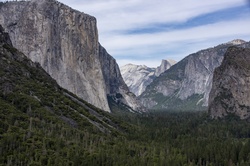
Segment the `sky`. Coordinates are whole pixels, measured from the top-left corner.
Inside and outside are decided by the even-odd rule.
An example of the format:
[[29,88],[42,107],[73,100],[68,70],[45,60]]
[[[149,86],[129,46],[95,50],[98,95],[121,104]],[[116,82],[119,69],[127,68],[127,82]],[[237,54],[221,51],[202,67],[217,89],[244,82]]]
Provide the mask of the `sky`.
[[189,54],[194,53],[200,50],[215,46],[219,44],[228,42],[234,39],[242,39],[250,42],[250,0],[160,0],[58,0],[61,2],[73,8],[96,17],[99,36],[99,41],[116,60],[120,66],[130,63],[141,65],[146,65],[150,67],[155,67],[160,65],[162,59],[171,59],[179,61]]

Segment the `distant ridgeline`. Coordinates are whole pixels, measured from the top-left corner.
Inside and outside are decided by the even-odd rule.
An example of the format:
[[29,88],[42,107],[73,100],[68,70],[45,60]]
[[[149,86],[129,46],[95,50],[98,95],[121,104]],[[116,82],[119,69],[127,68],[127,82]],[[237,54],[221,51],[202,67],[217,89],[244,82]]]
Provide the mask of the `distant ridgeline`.
[[212,86],[212,81],[213,75],[215,68],[221,65],[222,61],[227,50],[230,46],[245,47],[250,48],[250,43],[242,40],[234,40],[234,41],[219,45],[213,48],[206,49],[190,55],[186,57],[182,60],[174,65],[168,70],[155,79],[153,81],[139,97],[142,103],[148,108],[154,110],[186,111],[194,111],[207,110],[209,94],[211,90]]

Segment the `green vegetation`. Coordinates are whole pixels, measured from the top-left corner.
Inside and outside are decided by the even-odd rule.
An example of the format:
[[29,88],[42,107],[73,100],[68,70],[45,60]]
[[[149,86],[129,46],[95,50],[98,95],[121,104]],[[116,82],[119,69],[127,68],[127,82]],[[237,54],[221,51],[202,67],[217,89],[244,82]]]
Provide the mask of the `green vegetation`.
[[9,51],[13,53],[17,53],[19,51],[17,49],[7,44],[4,44],[3,47]]
[[1,139],[1,155],[0,160],[3,165],[9,164],[17,165],[18,163],[42,165],[231,165],[250,165],[250,131],[250,126],[248,122],[239,120],[232,116],[226,120],[217,121],[209,119],[205,113],[156,113],[143,116],[139,115],[126,114],[119,123],[124,123],[124,120],[132,124],[124,134],[113,135],[105,135],[100,132],[94,132],[90,130],[77,129],[61,122],[60,120],[32,118],[24,114],[20,117],[20,112],[11,106],[6,107],[6,103],[0,102],[4,107],[11,111],[1,123]]
[[[109,137],[116,137],[118,134],[122,136],[122,132],[128,129],[125,123],[123,127],[115,118],[80,99],[74,95],[59,87],[53,79],[37,64],[33,63],[10,45],[5,44],[0,49],[0,127],[0,165],[83,165],[91,163],[95,164],[95,155],[101,146],[109,141]],[[99,142],[97,147],[95,142]]]
[[[152,109],[152,110],[161,111],[165,110],[166,111],[184,112],[187,111],[203,111],[207,108],[202,106],[203,103],[201,99],[203,98],[203,95],[195,94],[194,94],[186,99],[184,100],[182,100],[178,98],[173,95],[171,97],[167,97],[160,93],[152,93],[155,95],[151,98],[155,101],[157,101],[157,105],[155,105]],[[178,93],[178,89],[177,91],[174,93]]]

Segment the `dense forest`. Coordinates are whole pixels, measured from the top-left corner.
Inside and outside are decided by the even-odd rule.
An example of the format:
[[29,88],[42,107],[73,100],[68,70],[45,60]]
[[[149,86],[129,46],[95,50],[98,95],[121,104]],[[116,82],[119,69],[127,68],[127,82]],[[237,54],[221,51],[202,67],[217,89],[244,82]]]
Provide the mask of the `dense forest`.
[[123,123],[124,128],[116,133],[104,133],[97,130],[86,127],[73,127],[65,123],[56,117],[52,117],[47,113],[38,110],[29,115],[1,101],[1,112],[0,163],[3,165],[151,165],[235,165],[244,165],[248,166],[250,163],[250,127],[249,122],[240,120],[232,116],[222,120],[211,120],[207,114],[203,112],[197,113],[170,113],[164,112],[145,115],[136,115],[128,114],[116,117],[118,123]]

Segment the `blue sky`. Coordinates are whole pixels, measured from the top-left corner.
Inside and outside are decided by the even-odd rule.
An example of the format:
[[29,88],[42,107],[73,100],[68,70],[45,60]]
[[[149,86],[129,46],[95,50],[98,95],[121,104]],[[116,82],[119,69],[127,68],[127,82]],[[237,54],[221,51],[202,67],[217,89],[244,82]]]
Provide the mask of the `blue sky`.
[[137,64],[146,65],[151,67],[155,67],[159,65],[162,59],[172,59],[178,61],[190,54],[198,51],[207,48],[236,39],[250,40],[250,0],[160,0],[58,0],[69,6],[82,12],[87,13],[96,17],[98,22],[99,41],[117,61],[120,66],[130,63]]
[[246,0],[156,0],[90,0],[60,0],[64,3],[83,12],[87,13],[96,17],[98,22],[99,39],[101,43],[113,57],[115,57],[120,66],[129,63],[145,65],[152,67],[158,66],[162,59],[172,59],[178,61],[190,54],[198,51],[207,48],[236,39],[250,40],[250,3]]

